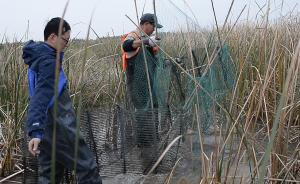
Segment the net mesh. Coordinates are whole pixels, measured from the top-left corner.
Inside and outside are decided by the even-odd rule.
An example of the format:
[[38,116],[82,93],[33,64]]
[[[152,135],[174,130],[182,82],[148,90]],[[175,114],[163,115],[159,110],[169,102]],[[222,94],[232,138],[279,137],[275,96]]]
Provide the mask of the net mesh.
[[[235,83],[235,71],[234,66],[230,58],[228,45],[224,45],[220,50],[216,58],[209,66],[206,71],[200,72],[200,76],[196,76],[195,79],[191,78],[188,78],[187,87],[187,97],[184,108],[185,110],[189,110],[197,105],[199,106],[199,110],[201,115],[201,124],[203,132],[207,132],[208,129],[214,121],[213,119],[216,115],[216,113],[222,113],[218,108],[216,104],[217,103],[223,106],[228,105],[226,96],[230,95],[232,90]],[[201,89],[197,88],[198,84],[201,84]]]
[[[111,110],[95,109],[82,113],[81,118],[81,130],[86,141],[93,153],[97,162],[100,174],[104,178],[110,178],[120,174],[128,173],[133,174],[145,174],[149,171],[170,142],[180,135],[184,134],[187,129],[193,129],[195,121],[195,106],[198,105],[200,114],[202,131],[206,132],[209,127],[214,121],[214,117],[218,111],[215,105],[216,101],[221,104],[227,103],[224,98],[230,94],[235,82],[235,70],[230,58],[229,52],[229,48],[226,44],[220,50],[215,60],[207,67],[207,71],[203,70],[199,71],[197,76],[193,79],[182,73],[181,69],[177,67],[178,64],[187,70],[188,62],[182,59],[175,59],[172,61],[159,54],[154,57],[146,47],[145,52],[139,52],[134,61],[129,61],[128,66],[132,75],[127,84],[130,101],[131,107],[127,105],[123,105],[112,107]],[[186,149],[182,149],[182,140],[179,140],[168,152],[153,173],[169,173],[179,157],[183,156]],[[29,157],[24,146],[26,155],[25,166],[25,183],[31,183],[31,181],[36,181],[37,174],[33,175],[30,173],[37,173],[37,161]],[[69,172],[66,172],[65,183],[71,183],[73,175]],[[195,84],[195,79],[204,89],[198,89]],[[151,104],[151,97],[150,93],[151,91],[153,107]]]
[[[163,129],[159,123],[159,130],[152,130],[150,122],[152,122],[152,110],[140,117],[151,127],[145,126],[141,131],[135,117],[135,113],[128,111],[123,108],[117,106],[111,111],[106,111],[99,109],[82,113],[81,118],[81,127],[80,129],[96,160],[100,174],[104,178],[111,178],[120,174],[129,173],[142,175],[147,173],[152,167],[160,155],[169,143],[177,136],[181,133],[180,128],[183,123],[183,119],[178,112],[171,112],[173,117],[172,126],[167,129]],[[155,173],[166,173],[170,171],[178,156],[178,150],[181,144],[177,144],[171,148],[155,171]],[[38,175],[38,164],[36,159],[28,155],[26,159],[25,183],[36,183]],[[67,181],[74,181],[72,173],[66,172],[64,180],[64,183],[73,183]],[[158,138],[156,144],[149,142],[149,140],[153,134],[156,134]],[[159,109],[154,109],[155,113],[157,113]],[[28,154],[28,153],[24,147],[24,152]],[[161,113],[157,114],[160,118]]]

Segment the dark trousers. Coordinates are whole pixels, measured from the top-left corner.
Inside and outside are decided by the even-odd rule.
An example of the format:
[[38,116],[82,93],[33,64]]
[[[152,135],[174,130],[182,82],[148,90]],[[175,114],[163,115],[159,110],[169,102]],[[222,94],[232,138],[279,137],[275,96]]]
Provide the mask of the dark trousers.
[[[79,184],[100,184],[102,183],[93,154],[89,149],[83,138],[81,134],[77,135],[78,139],[78,143],[77,158],[75,158],[76,125],[76,118],[68,92],[67,93],[67,89],[59,98],[57,114],[56,127],[56,142],[55,151],[56,155],[55,164],[55,169],[56,183],[60,183],[63,177],[65,169],[73,170],[76,163],[76,174]],[[51,161],[53,130],[53,113],[51,110],[48,114],[49,123],[45,129],[45,133],[40,146],[40,153],[38,158],[39,162],[39,177],[38,184],[51,184]]]

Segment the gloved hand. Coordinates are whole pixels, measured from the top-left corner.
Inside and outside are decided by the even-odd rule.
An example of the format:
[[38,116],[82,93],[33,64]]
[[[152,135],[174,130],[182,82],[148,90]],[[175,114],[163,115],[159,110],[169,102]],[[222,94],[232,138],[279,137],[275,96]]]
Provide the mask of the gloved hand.
[[152,36],[150,36],[149,40],[149,44],[151,47],[155,47],[155,46],[159,45],[161,39],[158,37],[154,35]]

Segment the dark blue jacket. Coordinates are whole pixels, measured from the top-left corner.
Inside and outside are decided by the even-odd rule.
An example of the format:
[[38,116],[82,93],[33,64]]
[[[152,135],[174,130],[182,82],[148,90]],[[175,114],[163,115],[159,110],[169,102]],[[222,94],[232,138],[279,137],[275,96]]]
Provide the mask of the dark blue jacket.
[[[23,57],[25,64],[29,66],[28,69],[28,79],[30,102],[28,107],[27,122],[27,131],[29,136],[35,138],[42,138],[44,134],[44,128],[46,127],[48,110],[53,106],[55,99],[54,100],[55,79],[56,57],[56,50],[44,42],[38,42],[30,41],[26,43],[23,49]],[[60,55],[60,69],[58,87],[58,94],[60,95],[66,86],[67,82],[65,75],[62,69],[61,65],[63,58],[63,51]]]

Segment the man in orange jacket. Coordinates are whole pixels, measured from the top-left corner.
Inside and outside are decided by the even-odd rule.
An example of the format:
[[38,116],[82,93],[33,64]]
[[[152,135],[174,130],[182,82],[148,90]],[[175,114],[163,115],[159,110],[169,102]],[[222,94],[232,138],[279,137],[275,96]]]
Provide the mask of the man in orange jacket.
[[[151,146],[157,139],[158,118],[156,116],[153,122],[149,120],[153,119],[151,115],[151,108],[158,109],[158,104],[153,86],[154,76],[158,60],[156,54],[160,40],[157,36],[152,36],[156,25],[158,29],[163,27],[156,22],[155,14],[147,13],[140,18],[140,29],[131,32],[124,36],[122,41],[123,63],[123,69],[126,73],[126,77],[127,91],[131,101],[136,109],[137,133],[137,137],[138,145],[143,146]],[[144,52],[142,49],[142,44],[144,44]],[[152,126],[154,121],[156,125]],[[150,91],[152,94],[152,100],[151,98]],[[155,131],[152,127],[156,127]],[[147,68],[145,65],[146,62]]]
[[155,25],[155,18],[154,14],[149,13],[145,13],[140,19],[140,29],[142,30],[137,29],[133,31],[128,34],[126,34],[122,44],[123,58],[123,71],[125,71],[127,66],[127,61],[137,55],[140,50],[141,46],[142,48],[142,43],[144,43],[146,47],[150,52],[150,53],[154,55],[157,51],[158,50],[157,45],[159,44],[160,40],[161,39],[156,36],[151,36],[155,30],[155,26],[157,26],[157,28],[162,28],[163,26],[157,23]]

